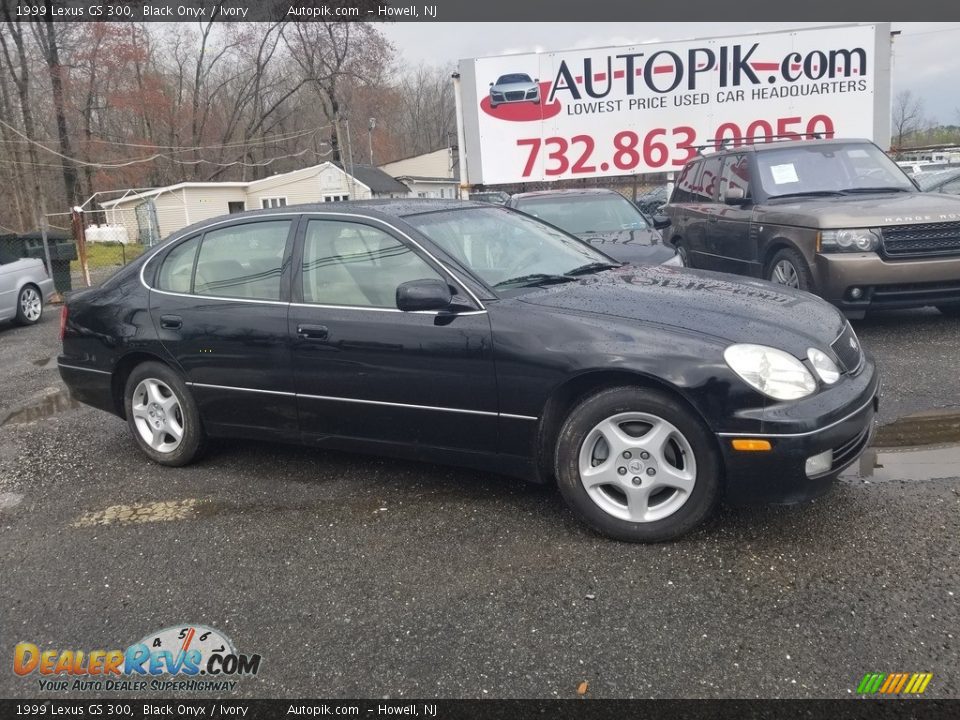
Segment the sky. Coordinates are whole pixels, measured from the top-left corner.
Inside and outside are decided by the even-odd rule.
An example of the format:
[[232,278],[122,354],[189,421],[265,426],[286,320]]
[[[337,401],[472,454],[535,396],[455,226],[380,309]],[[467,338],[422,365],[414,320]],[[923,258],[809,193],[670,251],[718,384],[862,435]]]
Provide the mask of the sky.
[[[802,22],[782,23],[760,22],[592,23],[422,23],[403,22],[381,25],[381,30],[394,44],[406,63],[453,64],[459,59],[495,55],[623,45],[646,42],[699,38],[827,25],[832,23]],[[892,30],[901,32],[894,42],[893,77],[893,93],[908,89],[923,99],[925,115],[933,121],[945,124],[960,124],[960,54],[956,51],[960,41],[960,25],[948,23],[893,23]]]

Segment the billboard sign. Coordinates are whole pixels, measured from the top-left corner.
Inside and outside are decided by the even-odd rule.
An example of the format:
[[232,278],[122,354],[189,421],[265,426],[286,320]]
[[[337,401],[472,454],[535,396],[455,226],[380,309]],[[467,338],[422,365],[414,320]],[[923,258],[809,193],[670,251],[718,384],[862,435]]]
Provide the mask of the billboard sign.
[[672,171],[697,153],[696,147],[722,138],[737,145],[742,138],[833,136],[867,137],[884,146],[889,143],[890,71],[889,22],[619,47],[468,59],[460,62],[462,122],[469,183],[484,185]]

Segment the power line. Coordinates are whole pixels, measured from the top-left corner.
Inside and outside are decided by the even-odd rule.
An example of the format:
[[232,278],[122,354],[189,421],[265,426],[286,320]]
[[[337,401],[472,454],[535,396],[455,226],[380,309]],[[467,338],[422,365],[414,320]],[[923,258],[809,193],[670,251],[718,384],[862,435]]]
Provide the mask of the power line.
[[[202,164],[212,165],[218,167],[263,167],[271,165],[278,160],[301,156],[309,152],[318,153],[310,148],[305,149],[296,153],[274,157],[267,161],[256,163],[251,163],[243,161],[234,161],[225,163],[203,159],[193,160],[180,160],[170,156],[166,153],[155,153],[149,156],[120,162],[91,162],[66,155],[50,148],[30,138],[13,126],[0,119],[0,124],[28,142],[51,154],[83,167],[91,167],[101,169],[118,169],[155,161],[162,158],[179,165],[195,166]],[[333,151],[327,151],[327,155]]]
[[[89,138],[90,142],[115,145],[125,147],[133,147],[160,150],[168,150],[174,152],[186,152],[202,150],[213,150],[269,144],[277,142],[283,142],[318,133],[331,127],[327,125],[302,131],[292,131],[288,133],[279,133],[273,136],[268,136],[248,141],[239,141],[214,145],[198,146],[173,146],[157,145],[146,143],[130,143],[99,138]],[[13,143],[39,143],[45,147],[44,143],[54,144],[53,140],[34,141],[28,138],[8,140],[0,139],[0,142]]]

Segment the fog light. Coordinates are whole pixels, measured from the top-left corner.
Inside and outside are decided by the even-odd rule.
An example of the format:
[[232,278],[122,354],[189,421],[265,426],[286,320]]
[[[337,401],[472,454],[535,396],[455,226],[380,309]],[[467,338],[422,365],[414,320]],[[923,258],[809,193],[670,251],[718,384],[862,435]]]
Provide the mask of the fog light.
[[806,476],[811,477],[825,473],[831,469],[833,458],[833,452],[832,449],[810,457],[806,460],[805,467]]
[[850,290],[850,297],[855,300],[859,299],[863,296],[863,291],[859,288],[855,287]]

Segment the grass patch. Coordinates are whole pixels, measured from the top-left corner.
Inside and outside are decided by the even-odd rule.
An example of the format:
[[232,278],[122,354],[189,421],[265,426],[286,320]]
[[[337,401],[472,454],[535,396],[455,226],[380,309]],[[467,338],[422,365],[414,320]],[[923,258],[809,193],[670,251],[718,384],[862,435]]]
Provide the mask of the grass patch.
[[[146,250],[146,246],[139,244],[101,243],[87,243],[87,261],[89,269],[126,265]],[[71,262],[71,271],[81,271],[79,259]]]

